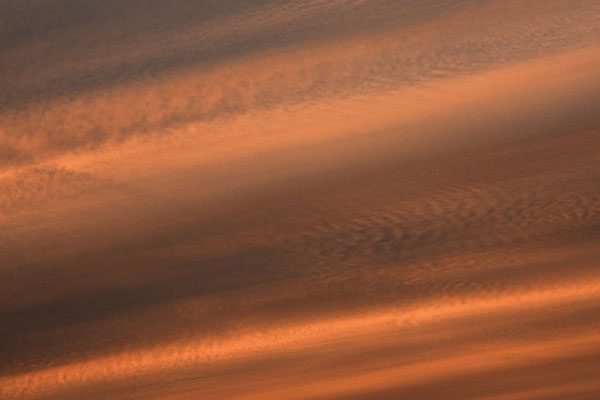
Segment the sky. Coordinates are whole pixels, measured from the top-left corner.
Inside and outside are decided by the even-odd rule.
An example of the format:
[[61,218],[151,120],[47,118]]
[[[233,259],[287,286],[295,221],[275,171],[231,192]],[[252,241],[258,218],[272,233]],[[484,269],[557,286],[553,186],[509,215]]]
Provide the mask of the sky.
[[596,399],[600,397],[600,12],[597,0],[128,0],[0,0],[0,353],[0,399],[153,399],[482,399],[499,400]]

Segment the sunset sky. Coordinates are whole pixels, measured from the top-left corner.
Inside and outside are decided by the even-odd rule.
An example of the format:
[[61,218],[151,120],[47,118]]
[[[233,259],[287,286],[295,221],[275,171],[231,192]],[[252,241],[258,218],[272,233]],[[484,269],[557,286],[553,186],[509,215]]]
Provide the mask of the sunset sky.
[[600,0],[0,0],[0,400],[374,399],[443,400],[600,400]]

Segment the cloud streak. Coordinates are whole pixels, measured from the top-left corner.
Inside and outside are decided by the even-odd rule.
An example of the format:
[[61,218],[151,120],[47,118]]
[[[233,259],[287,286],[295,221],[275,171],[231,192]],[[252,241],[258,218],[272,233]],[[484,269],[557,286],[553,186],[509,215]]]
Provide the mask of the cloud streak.
[[263,399],[385,399],[392,398],[505,399],[597,398],[598,394],[600,277],[597,264],[600,235],[600,51],[600,11],[596,1],[315,1],[201,2],[149,0],[91,2],[32,0],[2,3],[6,11],[0,20],[0,83],[5,89],[0,99],[0,397],[4,399]]

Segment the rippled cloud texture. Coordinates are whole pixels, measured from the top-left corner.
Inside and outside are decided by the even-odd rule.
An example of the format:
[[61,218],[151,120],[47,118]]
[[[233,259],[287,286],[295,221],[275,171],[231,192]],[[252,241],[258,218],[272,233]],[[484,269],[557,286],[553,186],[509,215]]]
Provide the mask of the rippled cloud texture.
[[0,0],[0,399],[480,399],[600,399],[600,3],[596,0],[218,0]]

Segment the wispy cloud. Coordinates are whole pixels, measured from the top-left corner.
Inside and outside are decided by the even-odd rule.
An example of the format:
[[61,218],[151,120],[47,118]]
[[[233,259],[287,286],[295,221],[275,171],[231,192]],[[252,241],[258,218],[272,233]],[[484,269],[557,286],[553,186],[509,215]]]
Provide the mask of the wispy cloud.
[[238,1],[203,2],[148,0],[118,1],[5,1],[0,23],[0,286],[0,393],[1,399],[369,398],[496,399],[597,398],[600,348],[598,251],[600,236],[600,10],[597,1],[387,1]]

